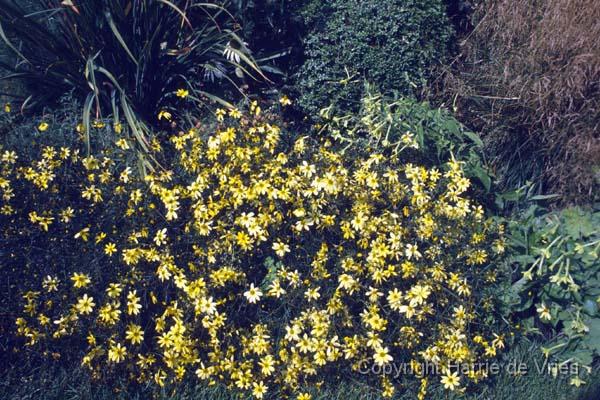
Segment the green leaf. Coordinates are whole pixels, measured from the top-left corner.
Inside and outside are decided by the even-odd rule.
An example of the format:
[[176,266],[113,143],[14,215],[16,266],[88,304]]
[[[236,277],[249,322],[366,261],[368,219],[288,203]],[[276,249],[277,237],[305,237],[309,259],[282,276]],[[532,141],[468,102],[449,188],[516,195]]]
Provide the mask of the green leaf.
[[552,199],[560,197],[558,194],[549,194],[547,195],[535,195],[529,198],[529,200],[534,201],[538,201]]
[[467,130],[466,130],[462,133],[470,139],[479,147],[483,147],[483,142],[479,136],[477,134]]
[[586,322],[589,329],[589,331],[586,336],[585,341],[587,345],[591,348],[596,351],[596,353],[600,355],[600,318],[593,318]]
[[110,13],[110,12],[106,11],[105,16],[110,27],[113,33],[123,48],[132,60],[139,67],[139,63],[134,56],[125,42],[125,41],[122,36],[118,30]]
[[476,164],[472,166],[471,170],[472,172],[478,179],[482,184],[487,192],[491,191],[490,190],[492,181],[488,173],[479,165]]

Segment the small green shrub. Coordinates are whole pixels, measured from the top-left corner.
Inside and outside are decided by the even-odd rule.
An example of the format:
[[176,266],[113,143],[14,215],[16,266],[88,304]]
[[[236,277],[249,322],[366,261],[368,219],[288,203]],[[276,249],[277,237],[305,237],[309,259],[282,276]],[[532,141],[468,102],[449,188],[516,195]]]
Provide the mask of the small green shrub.
[[591,366],[593,358],[600,355],[600,248],[600,213],[579,208],[568,208],[558,211],[550,212],[533,203],[509,222],[507,231],[508,261],[512,269],[513,280],[507,292],[507,312],[521,324],[527,333],[540,333],[547,339],[549,343],[541,349],[547,357],[554,356],[561,361],[577,363],[581,366]]
[[405,94],[415,94],[428,78],[431,67],[444,59],[451,34],[451,28],[446,16],[443,2],[438,0],[424,2],[419,0],[360,0],[335,0],[321,5],[316,17],[311,20],[311,31],[305,39],[305,52],[306,60],[297,75],[298,90],[301,94],[300,104],[306,111],[315,113],[333,101],[344,109],[355,110],[359,105],[363,87],[362,77],[377,84],[385,91],[395,89]]

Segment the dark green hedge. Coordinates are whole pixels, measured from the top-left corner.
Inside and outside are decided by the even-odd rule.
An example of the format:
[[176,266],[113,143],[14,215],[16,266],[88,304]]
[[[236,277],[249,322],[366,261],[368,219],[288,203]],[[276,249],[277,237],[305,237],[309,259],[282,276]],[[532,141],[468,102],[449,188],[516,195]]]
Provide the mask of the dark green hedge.
[[312,17],[305,18],[311,26],[305,40],[305,61],[296,76],[298,91],[300,95],[300,104],[308,113],[312,113],[333,102],[351,110],[359,105],[364,79],[374,82],[384,91],[397,90],[404,94],[416,94],[430,76],[431,67],[444,61],[452,34],[452,29],[442,0],[332,0],[312,7],[313,11]]

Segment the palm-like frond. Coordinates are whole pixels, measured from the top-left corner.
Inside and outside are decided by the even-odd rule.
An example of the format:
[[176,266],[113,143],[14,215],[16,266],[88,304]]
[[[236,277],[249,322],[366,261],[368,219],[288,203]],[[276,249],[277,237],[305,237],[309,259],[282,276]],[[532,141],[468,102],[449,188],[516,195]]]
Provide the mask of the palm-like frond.
[[30,95],[25,108],[34,108],[52,103],[71,90],[84,102],[83,119],[86,130],[91,119],[121,112],[143,149],[147,146],[147,134],[159,110],[166,109],[174,113],[178,105],[173,93],[184,86],[196,95],[189,99],[200,101],[219,100],[225,88],[238,86],[234,72],[242,71],[255,78],[263,76],[246,46],[236,32],[234,19],[220,4],[191,0],[81,0],[77,1],[37,0],[34,13],[24,9],[20,0],[0,0],[0,37],[16,57],[15,64],[3,63],[0,67],[10,72],[4,78],[21,79]]

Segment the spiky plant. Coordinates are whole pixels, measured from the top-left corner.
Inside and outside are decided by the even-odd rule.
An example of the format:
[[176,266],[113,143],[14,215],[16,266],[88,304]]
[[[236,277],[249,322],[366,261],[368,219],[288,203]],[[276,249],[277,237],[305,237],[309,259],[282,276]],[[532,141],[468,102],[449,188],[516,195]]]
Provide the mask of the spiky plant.
[[22,110],[42,107],[54,102],[70,91],[83,103],[82,119],[88,147],[90,127],[95,119],[112,115],[116,121],[122,116],[143,150],[148,150],[148,134],[161,110],[171,114],[186,108],[181,102],[203,103],[212,102],[228,103],[221,98],[225,90],[239,90],[240,77],[247,76],[257,78],[262,75],[244,42],[238,35],[239,25],[221,4],[194,0],[36,0],[26,9],[22,0],[0,0],[0,37],[16,57],[15,63],[1,62],[0,67],[10,72],[1,79],[17,79],[23,82],[27,95],[21,98]]

